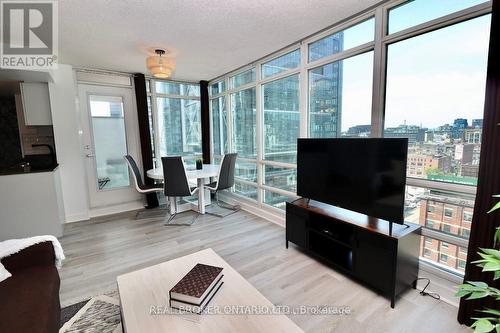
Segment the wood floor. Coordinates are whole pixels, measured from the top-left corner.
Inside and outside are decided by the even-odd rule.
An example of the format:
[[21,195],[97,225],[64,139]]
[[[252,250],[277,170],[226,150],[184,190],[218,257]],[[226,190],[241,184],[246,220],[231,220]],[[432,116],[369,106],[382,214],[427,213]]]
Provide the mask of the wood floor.
[[162,219],[148,219],[136,221],[133,213],[65,225],[65,234],[61,241],[67,258],[61,271],[61,301],[64,306],[92,296],[116,289],[116,277],[121,274],[139,269],[207,248],[212,248],[240,273],[274,304],[291,306],[314,305],[349,306],[351,310],[351,315],[305,315],[289,316],[306,332],[399,332],[471,332],[467,327],[459,325],[456,320],[457,308],[440,301],[418,295],[418,291],[411,290],[398,300],[395,309],[390,308],[389,301],[303,253],[291,244],[289,250],[285,249],[283,228],[244,211],[240,211],[225,218],[204,215],[192,226],[163,226]]

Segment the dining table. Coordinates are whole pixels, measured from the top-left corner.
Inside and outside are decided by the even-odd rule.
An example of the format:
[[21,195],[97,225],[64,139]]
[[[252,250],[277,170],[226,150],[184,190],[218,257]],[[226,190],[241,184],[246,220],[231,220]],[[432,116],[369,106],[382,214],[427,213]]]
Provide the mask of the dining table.
[[[220,166],[217,164],[203,164],[202,169],[190,169],[186,170],[187,179],[192,181],[196,180],[198,188],[198,198],[197,211],[201,214],[205,214],[205,206],[210,203],[210,195],[209,191],[205,189],[205,183],[210,182],[210,178],[218,176]],[[160,167],[159,167],[148,170],[146,174],[150,178],[156,180],[164,180],[163,169]],[[170,214],[177,213],[190,209],[189,205],[181,207],[177,207],[177,201],[173,198],[169,198],[171,203],[170,208]]]

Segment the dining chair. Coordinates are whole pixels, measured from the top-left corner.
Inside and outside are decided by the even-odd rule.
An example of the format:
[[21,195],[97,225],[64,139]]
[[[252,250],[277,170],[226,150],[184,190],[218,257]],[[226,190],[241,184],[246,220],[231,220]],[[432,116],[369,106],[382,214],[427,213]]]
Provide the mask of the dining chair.
[[154,184],[148,185],[143,182],[142,176],[138,167],[133,157],[129,155],[125,155],[124,157],[134,177],[133,177],[136,189],[139,193],[144,194],[156,192],[161,192],[165,189],[163,184]]
[[235,170],[235,166],[237,155],[237,153],[229,153],[224,155],[220,164],[218,176],[216,181],[204,186],[210,191],[215,193],[216,205],[223,210],[227,211],[224,213],[220,213],[216,211],[211,210],[207,210],[207,214],[214,215],[220,217],[224,217],[236,212],[241,208],[238,206],[231,206],[220,202],[219,199],[218,193],[223,190],[228,189],[234,186]]
[[[136,162],[131,155],[125,155],[124,158],[128,166],[132,173],[135,186],[136,190],[141,194],[156,193],[160,193],[164,191],[164,184],[145,184],[143,180],[142,176]],[[136,216],[136,220],[155,217],[160,216],[165,214],[165,208],[156,208],[154,209],[145,209],[137,212]]]
[[[177,156],[173,157],[161,157],[164,177],[164,183],[169,185],[164,187],[164,193],[166,197],[175,199],[179,197],[185,197],[194,195],[199,189],[198,187],[191,187],[189,184],[184,163],[181,156]],[[174,211],[165,223],[165,225],[179,225],[171,222],[177,216],[176,206],[174,203]],[[198,216],[197,213],[190,224],[193,224]],[[180,224],[185,225],[187,224]]]

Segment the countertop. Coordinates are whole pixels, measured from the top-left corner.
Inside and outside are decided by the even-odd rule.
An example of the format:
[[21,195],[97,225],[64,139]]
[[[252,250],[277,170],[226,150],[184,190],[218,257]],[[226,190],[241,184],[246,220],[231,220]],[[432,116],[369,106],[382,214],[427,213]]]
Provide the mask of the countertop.
[[39,173],[52,172],[58,167],[58,163],[56,165],[51,167],[45,168],[35,168],[29,167],[25,168],[18,166],[11,167],[2,169],[0,169],[0,176],[14,175],[23,174],[28,174]]

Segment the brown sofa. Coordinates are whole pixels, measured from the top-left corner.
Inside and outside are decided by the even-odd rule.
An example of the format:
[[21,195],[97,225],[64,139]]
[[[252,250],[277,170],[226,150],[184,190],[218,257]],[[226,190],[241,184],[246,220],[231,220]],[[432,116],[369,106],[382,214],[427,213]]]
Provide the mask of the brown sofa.
[[17,253],[1,259],[2,264],[13,275],[0,283],[0,332],[11,333],[9,332],[52,333],[58,332],[60,323],[60,312],[61,314],[59,295],[60,280],[55,263],[55,257],[52,242],[44,242],[25,249]]

